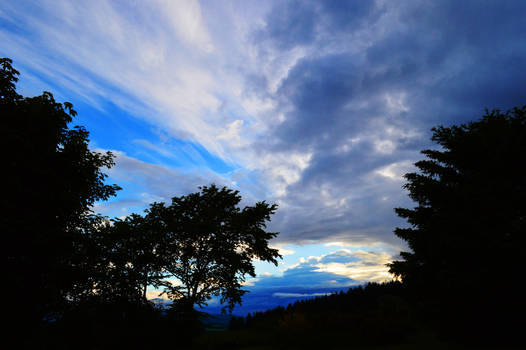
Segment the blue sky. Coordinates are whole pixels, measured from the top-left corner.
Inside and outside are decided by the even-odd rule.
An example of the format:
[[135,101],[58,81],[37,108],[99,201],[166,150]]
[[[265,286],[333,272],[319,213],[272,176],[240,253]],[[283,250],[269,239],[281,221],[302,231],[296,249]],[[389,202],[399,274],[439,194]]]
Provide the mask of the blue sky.
[[270,305],[361,283],[389,279],[385,266],[405,245],[392,234],[394,227],[405,224],[394,213],[393,208],[412,206],[402,186],[404,173],[414,170],[412,163],[422,158],[419,151],[432,146],[430,128],[439,124],[451,125],[479,118],[486,108],[510,109],[526,102],[526,1],[481,1],[194,1],[27,1],[19,0],[0,3],[0,56],[12,58],[21,75],[18,91],[24,95],[38,95],[44,90],[52,91],[58,101],[72,101],[79,115],[75,122],[91,131],[91,147],[95,150],[111,150],[116,156],[116,166],[109,170],[109,181],[125,188],[116,198],[95,207],[98,212],[113,217],[141,211],[150,203],[196,191],[198,186],[213,183],[239,189],[247,205],[264,199],[280,206],[268,229],[281,232],[272,245],[280,248],[285,257],[278,267],[256,262],[258,277],[247,285],[252,297],[246,297],[246,304]]

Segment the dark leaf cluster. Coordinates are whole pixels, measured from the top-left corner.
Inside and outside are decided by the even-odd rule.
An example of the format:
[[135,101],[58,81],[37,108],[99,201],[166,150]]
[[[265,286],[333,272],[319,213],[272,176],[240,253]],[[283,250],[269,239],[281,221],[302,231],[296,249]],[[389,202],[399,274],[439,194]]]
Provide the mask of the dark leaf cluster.
[[246,275],[255,276],[253,258],[277,264],[278,251],[268,246],[269,240],[275,237],[277,233],[265,231],[266,223],[275,211],[277,206],[261,202],[241,209],[238,205],[242,199],[239,193],[225,187],[221,188],[212,185],[201,187],[199,192],[172,198],[171,204],[153,203],[145,212],[144,216],[133,214],[122,220],[116,219],[104,223],[89,233],[89,256],[93,259],[87,268],[92,270],[89,290],[90,297],[106,301],[123,300],[132,303],[147,303],[147,287],[152,286],[164,290],[159,296],[166,295],[172,300],[171,308],[174,313],[191,313],[195,306],[204,307],[212,297],[216,297],[230,310],[237,304],[241,303],[241,298],[246,291],[241,288]]

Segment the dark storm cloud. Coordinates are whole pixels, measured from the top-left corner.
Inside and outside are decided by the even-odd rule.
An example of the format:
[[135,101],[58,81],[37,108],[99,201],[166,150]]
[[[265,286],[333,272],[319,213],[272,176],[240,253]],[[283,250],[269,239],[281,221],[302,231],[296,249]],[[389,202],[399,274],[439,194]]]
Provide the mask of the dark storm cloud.
[[281,2],[277,7],[275,7],[270,15],[266,30],[258,35],[259,38],[263,38],[268,37],[272,39],[279,48],[283,49],[298,45],[307,44],[315,39],[315,29],[316,11],[312,3],[307,4],[300,1]]
[[402,88],[412,92],[416,110],[411,117],[425,122],[440,123],[463,122],[476,117],[484,107],[507,109],[524,102],[526,74],[525,66],[526,48],[524,36],[526,22],[521,18],[526,11],[526,3],[518,1],[462,1],[443,1],[439,2],[411,2],[398,9],[392,9],[391,27],[388,34],[367,49],[367,63],[364,69],[368,72],[364,87],[372,91],[378,88]]
[[373,1],[296,1],[279,1],[267,18],[266,28],[256,33],[256,40],[270,40],[279,50],[285,50],[300,45],[310,45],[314,41],[324,36],[327,32],[353,30],[364,24],[366,20],[376,18],[382,12],[375,5]]
[[352,63],[352,57],[339,55],[313,59],[305,59],[296,65],[278,91],[284,104],[292,104],[294,110],[288,113],[286,122],[280,125],[275,131],[280,140],[287,140],[296,147],[314,146],[329,147],[333,144],[325,144],[324,140],[326,133],[331,132],[331,137],[342,138],[341,129],[351,133],[358,126],[355,120],[356,115],[352,113],[342,113],[345,104],[356,96],[360,87],[361,79],[357,68]]
[[[279,89],[279,96],[294,107],[293,112],[287,115],[287,120],[275,133],[283,140],[315,142],[324,136],[323,131],[331,131],[331,141],[342,134],[351,135],[367,126],[366,121],[372,117],[389,118],[382,99],[383,94],[403,90],[409,94],[407,99],[412,112],[394,118],[429,125],[429,118],[433,122],[458,122],[459,115],[439,115],[438,111],[428,111],[424,106],[444,104],[443,109],[464,112],[471,110],[473,114],[464,116],[461,121],[465,121],[477,116],[484,107],[509,108],[524,101],[526,74],[525,64],[526,50],[526,23],[520,14],[526,13],[526,4],[519,2],[478,2],[460,2],[415,3],[401,8],[385,8],[383,24],[388,33],[370,33],[372,43],[366,50],[325,55],[321,54],[301,60],[292,70]],[[369,103],[361,108],[344,108],[354,102]],[[311,45],[323,47],[326,43],[312,41]],[[367,30],[369,22],[363,20],[363,29]],[[377,22],[377,16],[372,16],[371,21]],[[365,60],[359,59],[364,54]]]
[[294,2],[280,3],[267,19],[266,40],[261,42],[262,52],[292,50],[296,47],[305,47],[308,53],[293,66],[276,90],[277,110],[285,116],[284,121],[273,129],[271,137],[257,147],[278,152],[302,152],[311,154],[308,167],[304,169],[299,180],[288,186],[285,202],[295,203],[278,217],[283,240],[304,241],[341,237],[391,240],[393,227],[402,222],[394,216],[393,207],[411,205],[401,187],[400,177],[391,176],[394,170],[411,170],[410,164],[421,158],[418,151],[433,146],[429,140],[431,127],[441,124],[448,125],[462,123],[479,118],[486,107],[506,110],[526,103],[526,1],[439,1],[373,2],[350,1],[346,2]]

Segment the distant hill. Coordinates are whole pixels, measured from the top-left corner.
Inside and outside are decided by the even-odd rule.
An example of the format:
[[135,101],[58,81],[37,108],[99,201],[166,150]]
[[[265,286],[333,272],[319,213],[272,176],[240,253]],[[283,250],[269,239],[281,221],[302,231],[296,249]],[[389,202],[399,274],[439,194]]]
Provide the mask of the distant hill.
[[284,307],[280,306],[263,312],[257,312],[249,314],[242,325],[236,324],[236,327],[241,328],[292,333],[309,338],[316,334],[338,331],[344,331],[357,342],[381,344],[404,341],[417,326],[414,322],[414,310],[408,303],[402,283],[396,282],[388,282],[386,283],[371,283],[328,295],[299,300]]
[[[318,288],[314,290],[311,288],[301,288],[296,287],[292,288],[281,288],[278,290],[257,289],[251,290],[243,296],[242,305],[236,305],[233,311],[233,315],[240,316],[245,316],[250,313],[261,312],[280,306],[285,307],[300,300],[312,299],[320,296],[338,293],[343,290],[340,288]],[[217,314],[221,313],[222,305],[213,300],[208,306],[201,310],[211,314]]]

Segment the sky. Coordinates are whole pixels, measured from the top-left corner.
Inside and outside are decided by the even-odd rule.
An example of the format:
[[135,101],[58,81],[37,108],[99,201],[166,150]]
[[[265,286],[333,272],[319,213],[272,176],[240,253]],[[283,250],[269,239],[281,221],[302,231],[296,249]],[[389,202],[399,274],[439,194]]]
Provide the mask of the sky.
[[284,256],[277,267],[256,261],[257,277],[246,282],[249,291],[239,312],[287,303],[373,281],[390,280],[386,265],[407,247],[392,234],[395,227],[407,225],[394,214],[393,208],[414,206],[403,187],[405,173],[415,171],[413,163],[423,158],[419,151],[436,147],[430,140],[432,126],[464,123],[481,118],[486,108],[506,110],[526,104],[526,0],[431,1],[225,1],[105,1],[20,0],[0,2],[0,57],[10,57],[21,74],[17,91],[27,97],[51,91],[59,102],[71,101],[79,114],[74,122],[90,130],[90,147],[97,151],[112,151],[117,165],[107,170],[109,182],[123,187],[116,198],[96,205],[94,211],[110,217],[120,217],[146,209],[147,204],[198,191],[198,186],[215,184],[239,190],[245,206],[263,200],[280,206],[267,229],[281,233],[272,243]]

